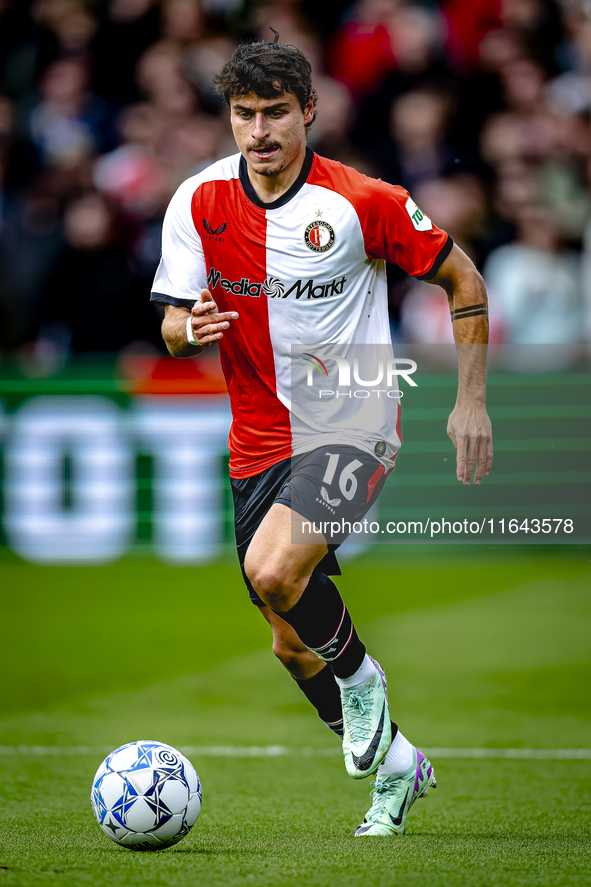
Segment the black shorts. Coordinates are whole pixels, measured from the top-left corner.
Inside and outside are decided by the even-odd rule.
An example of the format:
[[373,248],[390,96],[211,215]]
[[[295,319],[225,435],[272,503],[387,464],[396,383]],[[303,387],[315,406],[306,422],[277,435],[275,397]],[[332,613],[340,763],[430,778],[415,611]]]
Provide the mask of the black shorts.
[[[275,502],[285,505],[316,527],[328,528],[326,524],[338,522],[346,527],[340,532],[324,532],[329,551],[315,569],[328,575],[341,575],[335,552],[349,534],[348,525],[361,520],[376,500],[383,487],[388,472],[376,458],[352,446],[338,445],[321,448],[280,462],[256,476],[239,479],[231,478],[235,515],[235,534],[239,562],[252,602],[259,606],[264,605],[244,572],[244,562],[249,545],[264,517]],[[317,542],[320,536],[310,533],[310,542]]]

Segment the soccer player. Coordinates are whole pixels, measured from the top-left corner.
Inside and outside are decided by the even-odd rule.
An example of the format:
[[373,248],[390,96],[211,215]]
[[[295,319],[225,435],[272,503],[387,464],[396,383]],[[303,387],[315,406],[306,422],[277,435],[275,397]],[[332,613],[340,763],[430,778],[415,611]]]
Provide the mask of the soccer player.
[[441,286],[447,291],[458,352],[459,379],[457,401],[448,423],[448,433],[457,448],[457,480],[469,485],[474,467],[476,485],[489,471],[492,458],[491,429],[485,406],[485,345],[487,341],[487,299],[482,279],[466,255],[420,211],[404,189],[375,180],[313,153],[306,145],[306,132],[314,121],[316,100],[309,63],[297,48],[278,42],[242,44],[215,78],[216,89],[225,99],[239,153],[219,161],[182,184],[170,203],[164,223],[162,256],[151,299],[166,305],[162,333],[172,355],[191,358],[218,341],[233,414],[229,445],[238,557],[250,596],[272,628],[274,652],[329,727],[342,738],[346,770],[355,779],[377,773],[372,805],[355,836],[403,835],[409,808],[436,783],[431,762],[391,723],[384,671],[367,653],[331,576],[341,573],[334,553],[342,539],[325,532],[307,541],[292,541],[293,516],[321,528],[331,512],[352,523],[363,517],[379,495],[400,446],[398,402],[381,400],[375,408],[371,428],[358,427],[347,413],[352,400],[335,400],[340,422],[320,422],[295,408],[291,390],[292,346],[303,346],[305,358],[329,370],[311,349],[389,345],[385,261],[396,262],[411,275]]

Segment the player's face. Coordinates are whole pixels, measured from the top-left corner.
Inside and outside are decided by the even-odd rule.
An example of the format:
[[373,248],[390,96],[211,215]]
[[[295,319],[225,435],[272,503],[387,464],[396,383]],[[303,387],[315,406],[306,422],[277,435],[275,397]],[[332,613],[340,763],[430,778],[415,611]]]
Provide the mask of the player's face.
[[311,100],[303,111],[295,94],[289,92],[272,99],[263,99],[252,92],[231,100],[230,104],[232,129],[238,148],[245,158],[251,171],[261,176],[270,177],[278,176],[293,165],[304,161],[306,143],[306,124],[313,120],[313,106]]

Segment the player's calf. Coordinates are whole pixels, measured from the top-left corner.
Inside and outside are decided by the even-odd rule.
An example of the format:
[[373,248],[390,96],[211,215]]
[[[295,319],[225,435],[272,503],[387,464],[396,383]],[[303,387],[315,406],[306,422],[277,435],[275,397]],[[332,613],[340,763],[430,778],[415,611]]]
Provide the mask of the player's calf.
[[331,668],[305,647],[291,626],[267,606],[259,608],[261,613],[271,626],[273,631],[273,652],[296,681],[303,693],[316,710],[319,716],[328,728],[342,739],[343,735],[343,724],[340,691]]
[[366,655],[364,646],[358,637],[350,616],[334,583],[322,573],[315,571],[296,605],[286,612],[281,613],[281,618],[290,624],[306,647],[321,659],[330,664],[340,689],[343,723],[343,749],[347,772],[354,778],[364,778],[375,771],[385,756],[391,743],[392,735],[389,709],[385,686],[385,677],[379,665]]
[[307,649],[293,631],[294,638],[287,637],[285,632],[279,633],[273,633],[273,652],[292,677],[299,681],[304,681],[311,678],[323,668],[323,664],[314,653]]

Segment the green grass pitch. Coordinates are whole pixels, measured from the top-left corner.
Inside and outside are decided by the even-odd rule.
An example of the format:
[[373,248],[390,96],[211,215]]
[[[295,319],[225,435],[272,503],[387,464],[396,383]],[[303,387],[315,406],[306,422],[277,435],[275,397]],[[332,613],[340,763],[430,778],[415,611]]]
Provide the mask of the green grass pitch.
[[[58,885],[62,887],[219,887],[279,885],[393,887],[512,887],[516,885],[588,885],[591,881],[591,760],[432,758],[440,785],[410,811],[406,837],[399,839],[354,839],[351,834],[369,806],[369,781],[354,782],[346,776],[335,742],[271,654],[269,629],[247,600],[233,559],[202,568],[173,568],[133,558],[105,567],[35,567],[0,553],[0,675],[0,886]],[[368,648],[386,667],[393,715],[410,741],[427,748],[591,749],[590,553],[579,548],[495,548],[481,549],[374,551],[345,566],[339,583]],[[119,848],[102,834],[92,816],[88,799],[92,777],[105,752],[129,740],[156,738],[179,747],[286,746],[288,753],[273,757],[236,757],[189,754],[203,782],[203,811],[194,829],[182,843],[159,853],[136,853]],[[47,752],[76,746],[80,754],[51,754]]]

